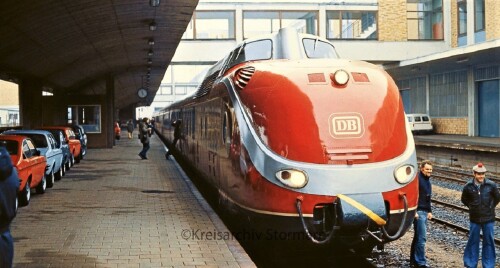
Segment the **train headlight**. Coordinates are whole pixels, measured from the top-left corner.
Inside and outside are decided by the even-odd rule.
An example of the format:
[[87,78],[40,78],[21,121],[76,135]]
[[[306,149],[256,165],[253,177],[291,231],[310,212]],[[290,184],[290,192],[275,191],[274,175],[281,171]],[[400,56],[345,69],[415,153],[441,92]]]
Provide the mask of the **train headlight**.
[[276,178],[282,183],[287,186],[293,188],[302,188],[306,185],[308,181],[308,177],[307,176],[304,172],[298,170],[290,169],[285,169],[287,170],[282,170],[277,172],[276,174]]
[[406,164],[395,169],[394,174],[395,179],[398,183],[402,184],[406,184],[407,183],[413,179],[415,175],[415,169],[412,165]]
[[331,74],[331,78],[334,83],[339,86],[343,86],[346,85],[349,80],[349,74],[344,70],[337,70],[335,73]]

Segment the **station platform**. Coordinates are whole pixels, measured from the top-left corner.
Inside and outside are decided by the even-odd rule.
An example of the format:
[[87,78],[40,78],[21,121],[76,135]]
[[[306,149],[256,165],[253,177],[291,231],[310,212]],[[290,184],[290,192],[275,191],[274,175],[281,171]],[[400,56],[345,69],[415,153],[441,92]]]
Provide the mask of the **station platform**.
[[414,135],[415,145],[427,146],[444,147],[452,149],[469,150],[481,151],[490,152],[500,152],[500,138],[476,137],[467,136],[463,135]]
[[471,171],[472,167],[479,162],[484,163],[489,172],[496,176],[500,176],[500,138],[477,137],[473,137],[461,135],[414,135],[417,157],[419,160],[428,159],[440,165],[459,168]]
[[113,149],[89,149],[86,158],[69,170],[64,177],[42,195],[33,194],[29,206],[19,208],[17,216],[10,227],[15,243],[14,267],[256,267],[237,240],[223,240],[219,234],[227,234],[229,231],[186,176],[174,160],[166,160],[164,146],[157,136],[153,135],[148,160],[141,160],[138,155],[142,146],[137,138],[127,139],[125,131]]

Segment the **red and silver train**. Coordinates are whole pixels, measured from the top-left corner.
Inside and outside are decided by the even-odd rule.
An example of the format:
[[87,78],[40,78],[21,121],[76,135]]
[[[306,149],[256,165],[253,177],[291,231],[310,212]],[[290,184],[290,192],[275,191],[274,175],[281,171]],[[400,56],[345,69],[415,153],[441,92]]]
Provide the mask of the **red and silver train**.
[[172,150],[174,155],[201,174],[218,192],[220,197],[231,211],[243,215],[253,229],[257,226],[283,234],[304,234],[303,243],[338,244],[363,252],[370,252],[375,247],[399,238],[408,230],[414,217],[418,196],[417,162],[413,137],[406,122],[401,96],[393,79],[381,68],[366,62],[340,59],[331,43],[317,36],[302,34],[291,28],[283,28],[276,34],[248,40],[239,45],[224,58],[209,69],[202,83],[194,94],[165,108],[154,116],[156,129],[170,148],[174,137],[173,121],[181,119],[181,137]]

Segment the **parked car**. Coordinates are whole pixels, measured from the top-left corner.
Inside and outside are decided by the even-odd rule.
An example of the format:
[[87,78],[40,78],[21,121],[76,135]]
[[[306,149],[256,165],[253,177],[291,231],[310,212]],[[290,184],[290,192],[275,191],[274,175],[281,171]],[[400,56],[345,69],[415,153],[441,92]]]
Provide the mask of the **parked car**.
[[83,159],[86,154],[87,150],[87,135],[84,128],[80,125],[73,125],[71,126],[74,132],[75,132],[76,138],[80,140],[82,153],[81,154],[81,159]]
[[41,130],[9,130],[4,132],[5,134],[14,135],[21,135],[29,137],[34,142],[36,147],[46,159],[47,163],[46,174],[47,187],[49,188],[53,187],[54,181],[62,179],[64,166],[63,163],[63,153],[61,148],[57,147],[56,141],[53,135],[49,131]]
[[47,165],[46,158],[42,155],[40,151],[36,149],[34,142],[29,137],[18,135],[12,135],[0,134],[0,146],[5,146],[10,155],[13,164],[17,170],[20,182],[18,197],[19,206],[25,206],[29,204],[31,197],[31,189],[36,188],[37,194],[43,194],[46,189],[46,183],[45,170]]
[[63,175],[65,175],[65,172],[71,168],[74,164],[74,159],[70,151],[68,143],[67,143],[62,130],[52,129],[46,130],[50,132],[51,132],[54,137],[56,141],[56,146],[62,150],[63,156]]
[[39,128],[39,129],[51,131],[49,130],[59,130],[63,132],[65,141],[67,142],[69,146],[70,152],[75,163],[79,163],[83,156],[81,154],[81,145],[80,140],[76,139],[76,135],[71,127],[63,126],[46,126]]
[[416,134],[419,133],[431,133],[433,132],[433,128],[431,119],[429,115],[427,114],[406,114],[410,127],[411,131]]

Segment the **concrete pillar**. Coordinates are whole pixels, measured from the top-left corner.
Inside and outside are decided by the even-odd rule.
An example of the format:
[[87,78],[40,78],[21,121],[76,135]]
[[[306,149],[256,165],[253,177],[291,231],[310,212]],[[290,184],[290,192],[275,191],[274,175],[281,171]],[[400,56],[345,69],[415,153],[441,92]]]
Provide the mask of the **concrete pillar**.
[[19,87],[19,95],[20,123],[23,127],[23,129],[32,129],[43,125],[43,118],[42,95],[42,91],[43,85],[41,81],[36,79],[31,79],[25,78],[20,80]]
[[107,148],[111,148],[115,145],[114,128],[114,122],[116,121],[114,116],[115,110],[115,104],[114,106],[115,98],[115,93],[114,76],[108,76],[106,80],[106,94],[105,103],[106,107],[102,124],[102,131],[105,131],[107,138]]

